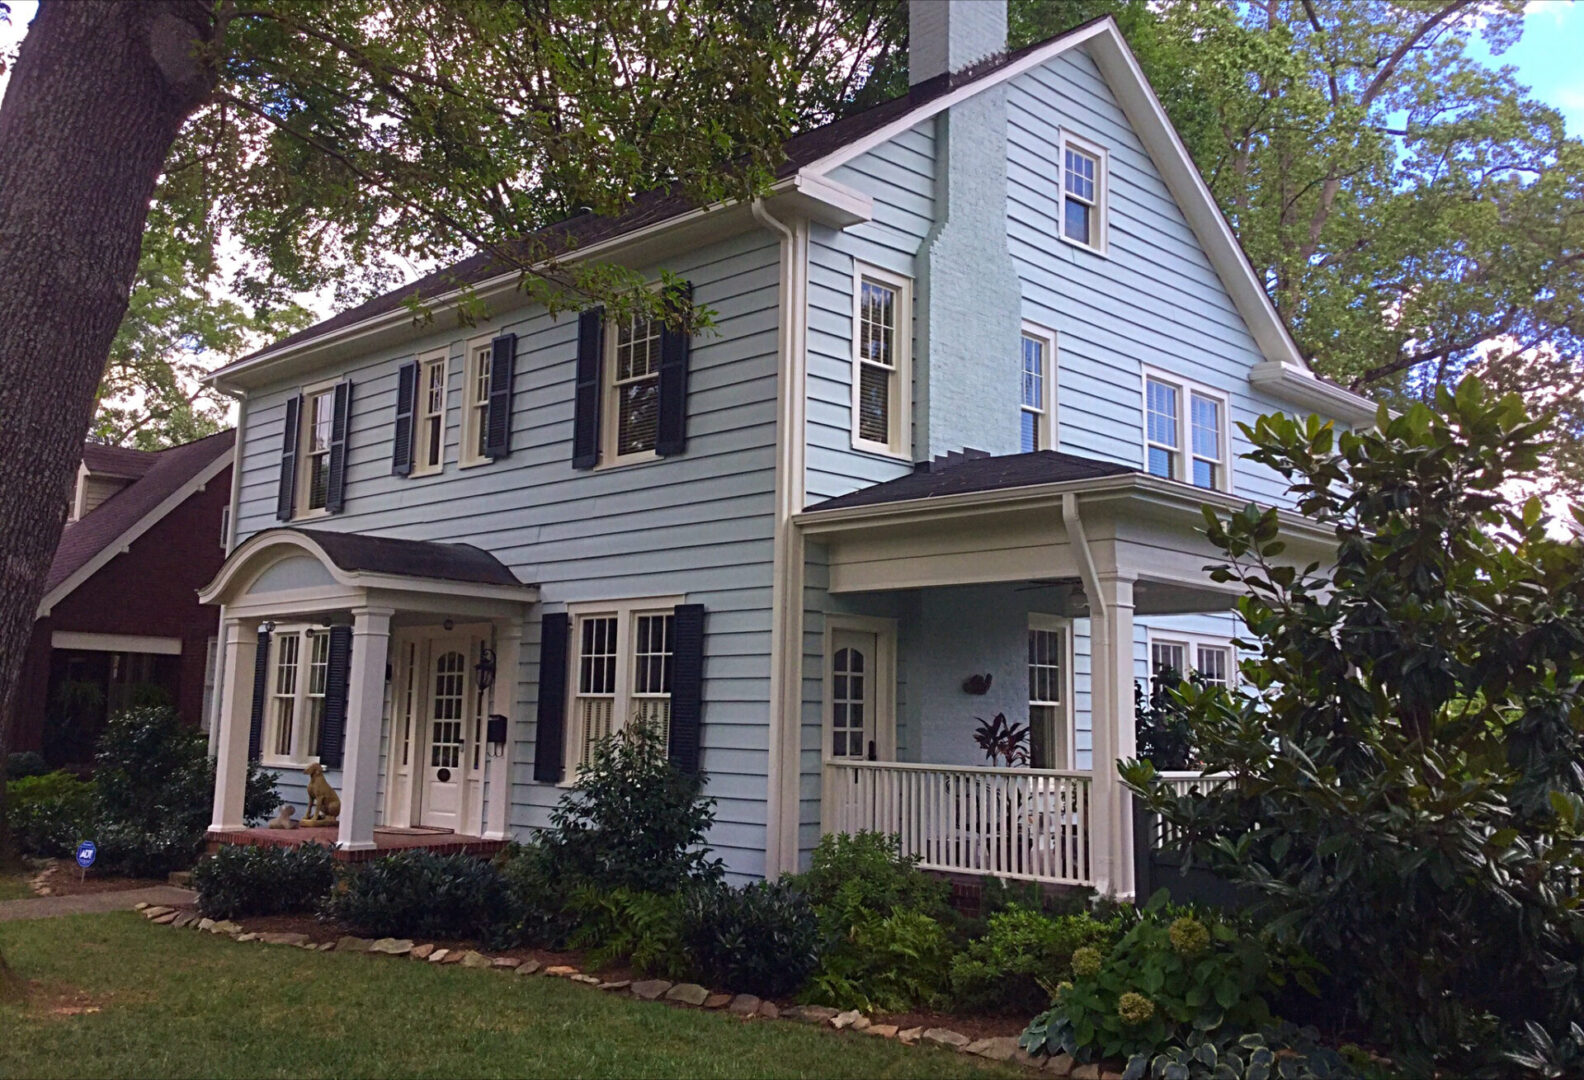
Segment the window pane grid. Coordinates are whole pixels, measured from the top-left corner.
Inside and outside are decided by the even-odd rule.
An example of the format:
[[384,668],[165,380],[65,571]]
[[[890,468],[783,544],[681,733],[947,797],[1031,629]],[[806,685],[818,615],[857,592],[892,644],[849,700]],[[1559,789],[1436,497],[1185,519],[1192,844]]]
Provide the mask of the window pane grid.
[[287,758],[293,756],[298,678],[300,636],[296,634],[278,634],[275,673],[271,751],[275,756]]
[[1046,387],[1045,342],[1026,335],[1021,340],[1022,362],[1020,436],[1021,451],[1026,453],[1041,449],[1044,442]]
[[466,659],[462,653],[454,650],[442,654],[435,661],[432,724],[431,767],[455,769],[460,765],[463,740],[464,678]]
[[1030,629],[1028,641],[1028,663],[1029,697],[1030,705],[1058,705],[1061,699],[1063,649],[1061,632],[1057,630]]
[[307,460],[308,487],[306,505],[309,510],[323,509],[328,503],[329,454],[333,428],[333,413],[334,391],[326,391],[312,396],[309,401],[309,422],[307,426],[305,456]]
[[618,324],[615,346],[615,361],[612,377],[616,415],[616,455],[622,456],[653,451],[657,444],[659,408],[659,370],[661,355],[661,325],[659,321],[636,314]]
[[832,757],[859,759],[865,757],[865,681],[867,677],[864,654],[857,649],[846,648],[835,651],[832,663]]
[[438,466],[441,461],[446,391],[446,367],[444,359],[435,359],[426,363],[424,373],[423,409],[420,432],[420,465],[431,468]]
[[871,442],[889,444],[892,440],[892,401],[897,365],[897,290],[864,278],[860,286],[859,325],[859,403],[858,432],[861,439]]
[[487,415],[492,368],[492,345],[486,345],[475,350],[473,376],[470,392],[470,412],[472,424],[472,454],[479,458],[484,457],[487,443]]
[[1200,645],[1196,651],[1196,670],[1204,682],[1224,687],[1229,685],[1230,663],[1230,650],[1224,647]]
[[1063,182],[1063,230],[1066,237],[1086,245],[1093,244],[1093,220],[1097,209],[1096,188],[1098,173],[1098,158],[1068,146],[1064,155]]
[[1186,658],[1186,647],[1183,643],[1158,641],[1151,644],[1151,676],[1159,677],[1168,669],[1185,678],[1188,673]]
[[1214,488],[1219,486],[1223,439],[1222,408],[1221,402],[1206,395],[1195,393],[1190,396],[1190,415],[1192,449],[1194,456],[1193,483],[1202,487]]
[[1178,479],[1179,422],[1178,418],[1179,390],[1174,385],[1149,377],[1146,381],[1146,432],[1148,472],[1169,479]]

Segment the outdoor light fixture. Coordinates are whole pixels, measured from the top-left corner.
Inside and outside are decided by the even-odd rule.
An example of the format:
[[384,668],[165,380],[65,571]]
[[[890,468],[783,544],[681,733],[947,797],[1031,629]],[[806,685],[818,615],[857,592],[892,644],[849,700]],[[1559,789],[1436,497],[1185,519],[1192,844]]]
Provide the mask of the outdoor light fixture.
[[487,647],[481,647],[479,659],[475,666],[476,681],[479,690],[487,690],[492,686],[496,671],[496,656],[494,651]]
[[443,622],[443,629],[449,632],[454,629],[454,620],[448,617]]
[[273,620],[267,619],[260,623],[259,628],[264,634],[272,634],[277,625]]

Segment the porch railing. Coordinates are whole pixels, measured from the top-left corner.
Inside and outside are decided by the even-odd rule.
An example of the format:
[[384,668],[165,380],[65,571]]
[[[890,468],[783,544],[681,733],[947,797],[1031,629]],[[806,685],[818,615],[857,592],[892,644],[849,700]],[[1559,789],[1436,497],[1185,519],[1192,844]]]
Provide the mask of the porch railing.
[[[1202,792],[1209,792],[1229,780],[1230,776],[1223,774],[1209,774],[1193,771],[1162,771],[1157,776],[1162,787],[1178,796],[1186,795],[1196,789]],[[1157,822],[1156,845],[1163,848],[1171,846],[1177,841],[1177,830],[1162,820]]]
[[961,767],[909,763],[853,761],[825,764],[822,823],[826,832],[854,833],[868,831],[898,835],[903,853],[918,856],[923,869],[1074,885],[1092,884],[1088,828],[1091,773],[1007,768]]

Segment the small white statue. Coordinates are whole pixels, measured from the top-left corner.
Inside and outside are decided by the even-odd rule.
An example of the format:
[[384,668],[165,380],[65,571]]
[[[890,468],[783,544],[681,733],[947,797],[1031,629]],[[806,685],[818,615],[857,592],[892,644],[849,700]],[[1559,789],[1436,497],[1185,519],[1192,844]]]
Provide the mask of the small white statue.
[[295,808],[291,803],[281,803],[276,816],[266,824],[269,829],[289,830],[298,828],[299,824],[294,818]]

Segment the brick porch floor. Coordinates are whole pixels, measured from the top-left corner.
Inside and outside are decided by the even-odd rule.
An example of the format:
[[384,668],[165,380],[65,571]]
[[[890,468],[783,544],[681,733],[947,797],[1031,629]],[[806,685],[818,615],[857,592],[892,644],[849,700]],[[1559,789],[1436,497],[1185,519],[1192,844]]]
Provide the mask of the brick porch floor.
[[[375,850],[335,851],[333,857],[342,862],[361,862],[398,850],[421,848],[440,855],[463,854],[489,857],[503,850],[508,844],[502,840],[488,840],[475,836],[445,832],[376,829],[374,834]],[[338,832],[335,827],[307,827],[288,830],[273,830],[263,827],[207,833],[205,850],[211,854],[224,845],[239,845],[269,847],[287,847],[315,842],[334,849]]]

